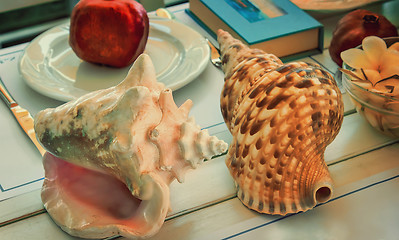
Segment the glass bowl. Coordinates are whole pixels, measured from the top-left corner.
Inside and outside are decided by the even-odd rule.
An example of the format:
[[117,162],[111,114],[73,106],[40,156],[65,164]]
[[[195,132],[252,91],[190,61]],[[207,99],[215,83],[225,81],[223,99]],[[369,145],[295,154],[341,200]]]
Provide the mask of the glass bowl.
[[[346,74],[342,74],[342,83],[346,91],[349,95],[356,108],[357,112],[372,126],[384,134],[390,136],[399,137],[399,98],[385,95],[374,91],[370,91],[352,81],[352,77]],[[388,47],[394,43],[399,41],[399,37],[393,37],[389,38],[384,38],[384,40],[387,44]],[[351,70],[344,62],[343,67],[344,69]],[[399,86],[399,79],[398,81],[398,88]]]

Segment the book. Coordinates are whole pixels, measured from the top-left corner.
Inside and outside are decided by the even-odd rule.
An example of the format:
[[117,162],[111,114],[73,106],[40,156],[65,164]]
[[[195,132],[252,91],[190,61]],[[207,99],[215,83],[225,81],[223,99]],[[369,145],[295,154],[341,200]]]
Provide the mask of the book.
[[323,48],[324,26],[304,11],[288,0],[189,0],[189,9],[186,10],[197,22],[210,32],[215,37],[218,29],[222,29],[229,32],[233,36],[252,48],[256,48],[264,50],[265,52],[272,53],[281,58],[294,58],[299,55],[303,56],[317,52],[322,52]]

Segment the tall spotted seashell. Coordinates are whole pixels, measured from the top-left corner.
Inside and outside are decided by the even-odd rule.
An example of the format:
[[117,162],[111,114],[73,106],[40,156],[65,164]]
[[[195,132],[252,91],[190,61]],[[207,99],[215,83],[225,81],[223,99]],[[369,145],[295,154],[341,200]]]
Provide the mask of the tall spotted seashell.
[[188,100],[178,108],[173,100],[172,91],[156,81],[155,70],[149,56],[141,55],[136,61],[125,80],[117,86],[93,92],[53,109],[46,109],[38,113],[35,119],[35,130],[40,141],[51,154],[46,154],[43,159],[45,178],[42,190],[42,200],[47,211],[58,225],[71,235],[87,238],[102,238],[119,235],[131,238],[152,236],[159,230],[163,223],[169,208],[169,184],[175,179],[181,182],[186,170],[197,167],[204,160],[227,151],[227,143],[209,135],[207,130],[201,130],[192,117],[188,117],[192,102]]
[[226,159],[226,163],[236,183],[238,190],[237,197],[248,207],[262,213],[283,215],[311,209],[318,203],[325,202],[331,198],[333,190],[333,184],[324,160],[324,152],[326,147],[337,135],[341,126],[343,118],[343,105],[340,92],[332,76],[317,65],[300,62],[295,62],[284,64],[274,55],[265,53],[260,50],[249,48],[238,40],[234,39],[229,33],[218,30],[218,40],[220,44],[225,81],[224,88],[221,95],[221,108],[224,119],[233,136],[233,140],[230,146]]

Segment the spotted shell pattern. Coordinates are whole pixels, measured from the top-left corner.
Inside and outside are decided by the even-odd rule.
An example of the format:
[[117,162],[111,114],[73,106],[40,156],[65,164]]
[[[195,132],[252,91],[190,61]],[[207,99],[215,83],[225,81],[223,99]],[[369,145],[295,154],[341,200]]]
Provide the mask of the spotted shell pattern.
[[340,129],[343,119],[343,105],[340,92],[333,77],[318,65],[302,62],[293,62],[284,64],[275,56],[256,49],[251,49],[225,31],[219,30],[218,36],[221,52],[225,82],[221,97],[221,108],[224,119],[233,136],[226,159],[227,166],[236,183],[238,192],[237,196],[247,207],[262,213],[283,215],[311,209],[319,202],[324,202],[331,198],[333,190],[333,183],[324,159],[324,152],[327,145],[333,141]]

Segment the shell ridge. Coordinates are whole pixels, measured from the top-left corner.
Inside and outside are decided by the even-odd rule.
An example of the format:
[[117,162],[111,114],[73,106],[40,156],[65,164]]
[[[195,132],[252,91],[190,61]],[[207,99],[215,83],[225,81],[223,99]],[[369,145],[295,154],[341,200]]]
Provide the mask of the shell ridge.
[[154,91],[159,92],[165,88],[164,84],[156,81],[156,73],[155,68],[148,54],[141,54],[136,60],[133,64],[125,78],[122,82],[115,86],[115,88],[122,90],[122,91],[130,87],[135,86],[144,86]]
[[172,148],[168,147],[170,143],[177,143],[178,139],[178,135],[169,134],[170,131],[179,132],[180,130],[180,126],[183,122],[187,114],[186,111],[190,109],[182,108],[180,111],[174,102],[173,98],[172,93],[169,88],[164,90],[165,91],[161,91],[158,100],[158,105],[161,112],[161,117],[159,121],[153,128],[149,129],[149,140],[156,145],[159,153],[159,159],[158,163],[159,167],[165,169],[169,169],[173,167],[172,164],[181,159],[178,147]]

